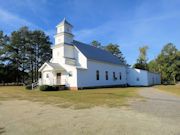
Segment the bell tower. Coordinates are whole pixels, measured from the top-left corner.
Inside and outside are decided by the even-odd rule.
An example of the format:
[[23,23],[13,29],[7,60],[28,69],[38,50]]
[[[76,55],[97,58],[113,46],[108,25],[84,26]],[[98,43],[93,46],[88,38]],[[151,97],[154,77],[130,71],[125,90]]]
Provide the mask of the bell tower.
[[72,30],[73,26],[64,18],[62,22],[59,23],[56,27],[57,31],[55,37],[54,35],[55,41],[55,45],[64,44],[72,44],[74,35],[72,34]]

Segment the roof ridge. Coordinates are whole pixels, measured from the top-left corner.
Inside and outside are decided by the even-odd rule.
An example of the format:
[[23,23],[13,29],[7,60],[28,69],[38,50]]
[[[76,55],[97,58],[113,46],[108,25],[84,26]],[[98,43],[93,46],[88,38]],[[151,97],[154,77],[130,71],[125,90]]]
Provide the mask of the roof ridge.
[[95,46],[85,43],[80,41],[74,40],[75,41],[89,46],[99,50],[107,52],[111,54],[116,57],[118,57],[114,55],[108,51],[104,49],[95,47]]

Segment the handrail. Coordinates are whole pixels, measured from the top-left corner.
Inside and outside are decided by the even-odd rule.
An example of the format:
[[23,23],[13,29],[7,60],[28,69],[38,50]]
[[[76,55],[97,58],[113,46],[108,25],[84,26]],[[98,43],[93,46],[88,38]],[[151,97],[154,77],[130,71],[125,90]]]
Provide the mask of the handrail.
[[35,82],[31,84],[32,91],[35,87],[39,86],[38,85],[38,82]]

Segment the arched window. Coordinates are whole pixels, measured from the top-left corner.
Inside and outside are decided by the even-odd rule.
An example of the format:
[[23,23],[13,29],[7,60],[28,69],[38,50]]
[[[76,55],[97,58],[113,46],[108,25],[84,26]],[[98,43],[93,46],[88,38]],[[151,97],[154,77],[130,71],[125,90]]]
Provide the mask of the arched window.
[[99,80],[99,70],[97,70],[96,73],[96,80]]
[[117,79],[116,76],[115,72],[113,72],[113,79],[116,80]]
[[121,80],[122,79],[121,72],[119,74],[119,79]]
[[108,79],[108,71],[105,71],[105,77],[107,81]]

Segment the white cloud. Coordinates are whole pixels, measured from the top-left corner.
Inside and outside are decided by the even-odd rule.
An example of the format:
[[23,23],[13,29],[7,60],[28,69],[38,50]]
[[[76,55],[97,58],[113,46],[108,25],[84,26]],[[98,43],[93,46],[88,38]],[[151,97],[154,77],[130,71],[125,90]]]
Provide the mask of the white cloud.
[[9,30],[11,31],[18,28],[22,26],[27,26],[31,28],[37,28],[39,27],[29,21],[23,18],[22,18],[19,16],[3,9],[1,7],[0,9],[0,19],[1,17],[0,22],[0,29],[5,30]]
[[[110,41],[120,43],[118,42],[122,41],[121,39],[125,37],[128,37],[128,42],[129,44],[129,40],[134,40],[130,42],[134,44],[137,44],[136,38],[137,39],[141,38],[138,36],[143,35],[148,35],[149,33],[151,34],[154,29],[152,28],[156,28],[162,21],[170,20],[169,19],[177,18],[180,14],[179,12],[171,12],[169,13],[163,13],[156,15],[150,16],[148,15],[141,17],[140,16],[132,18],[133,19],[125,20],[123,21],[117,18],[108,22],[102,24],[98,26],[91,28],[87,28],[75,31],[75,36],[80,40],[88,41],[90,39],[94,40],[95,39],[98,37],[102,37],[106,35],[106,36],[109,40]],[[139,11],[140,10],[136,11],[139,12]]]
[[101,37],[106,36],[106,37],[108,36],[111,41],[112,36],[113,37],[116,38],[119,32],[116,28],[118,27],[118,22],[113,21],[109,21],[109,22],[104,23],[98,26],[91,28],[87,28],[79,30],[78,30],[74,32],[77,39],[86,41],[91,40],[97,40],[97,37]]

